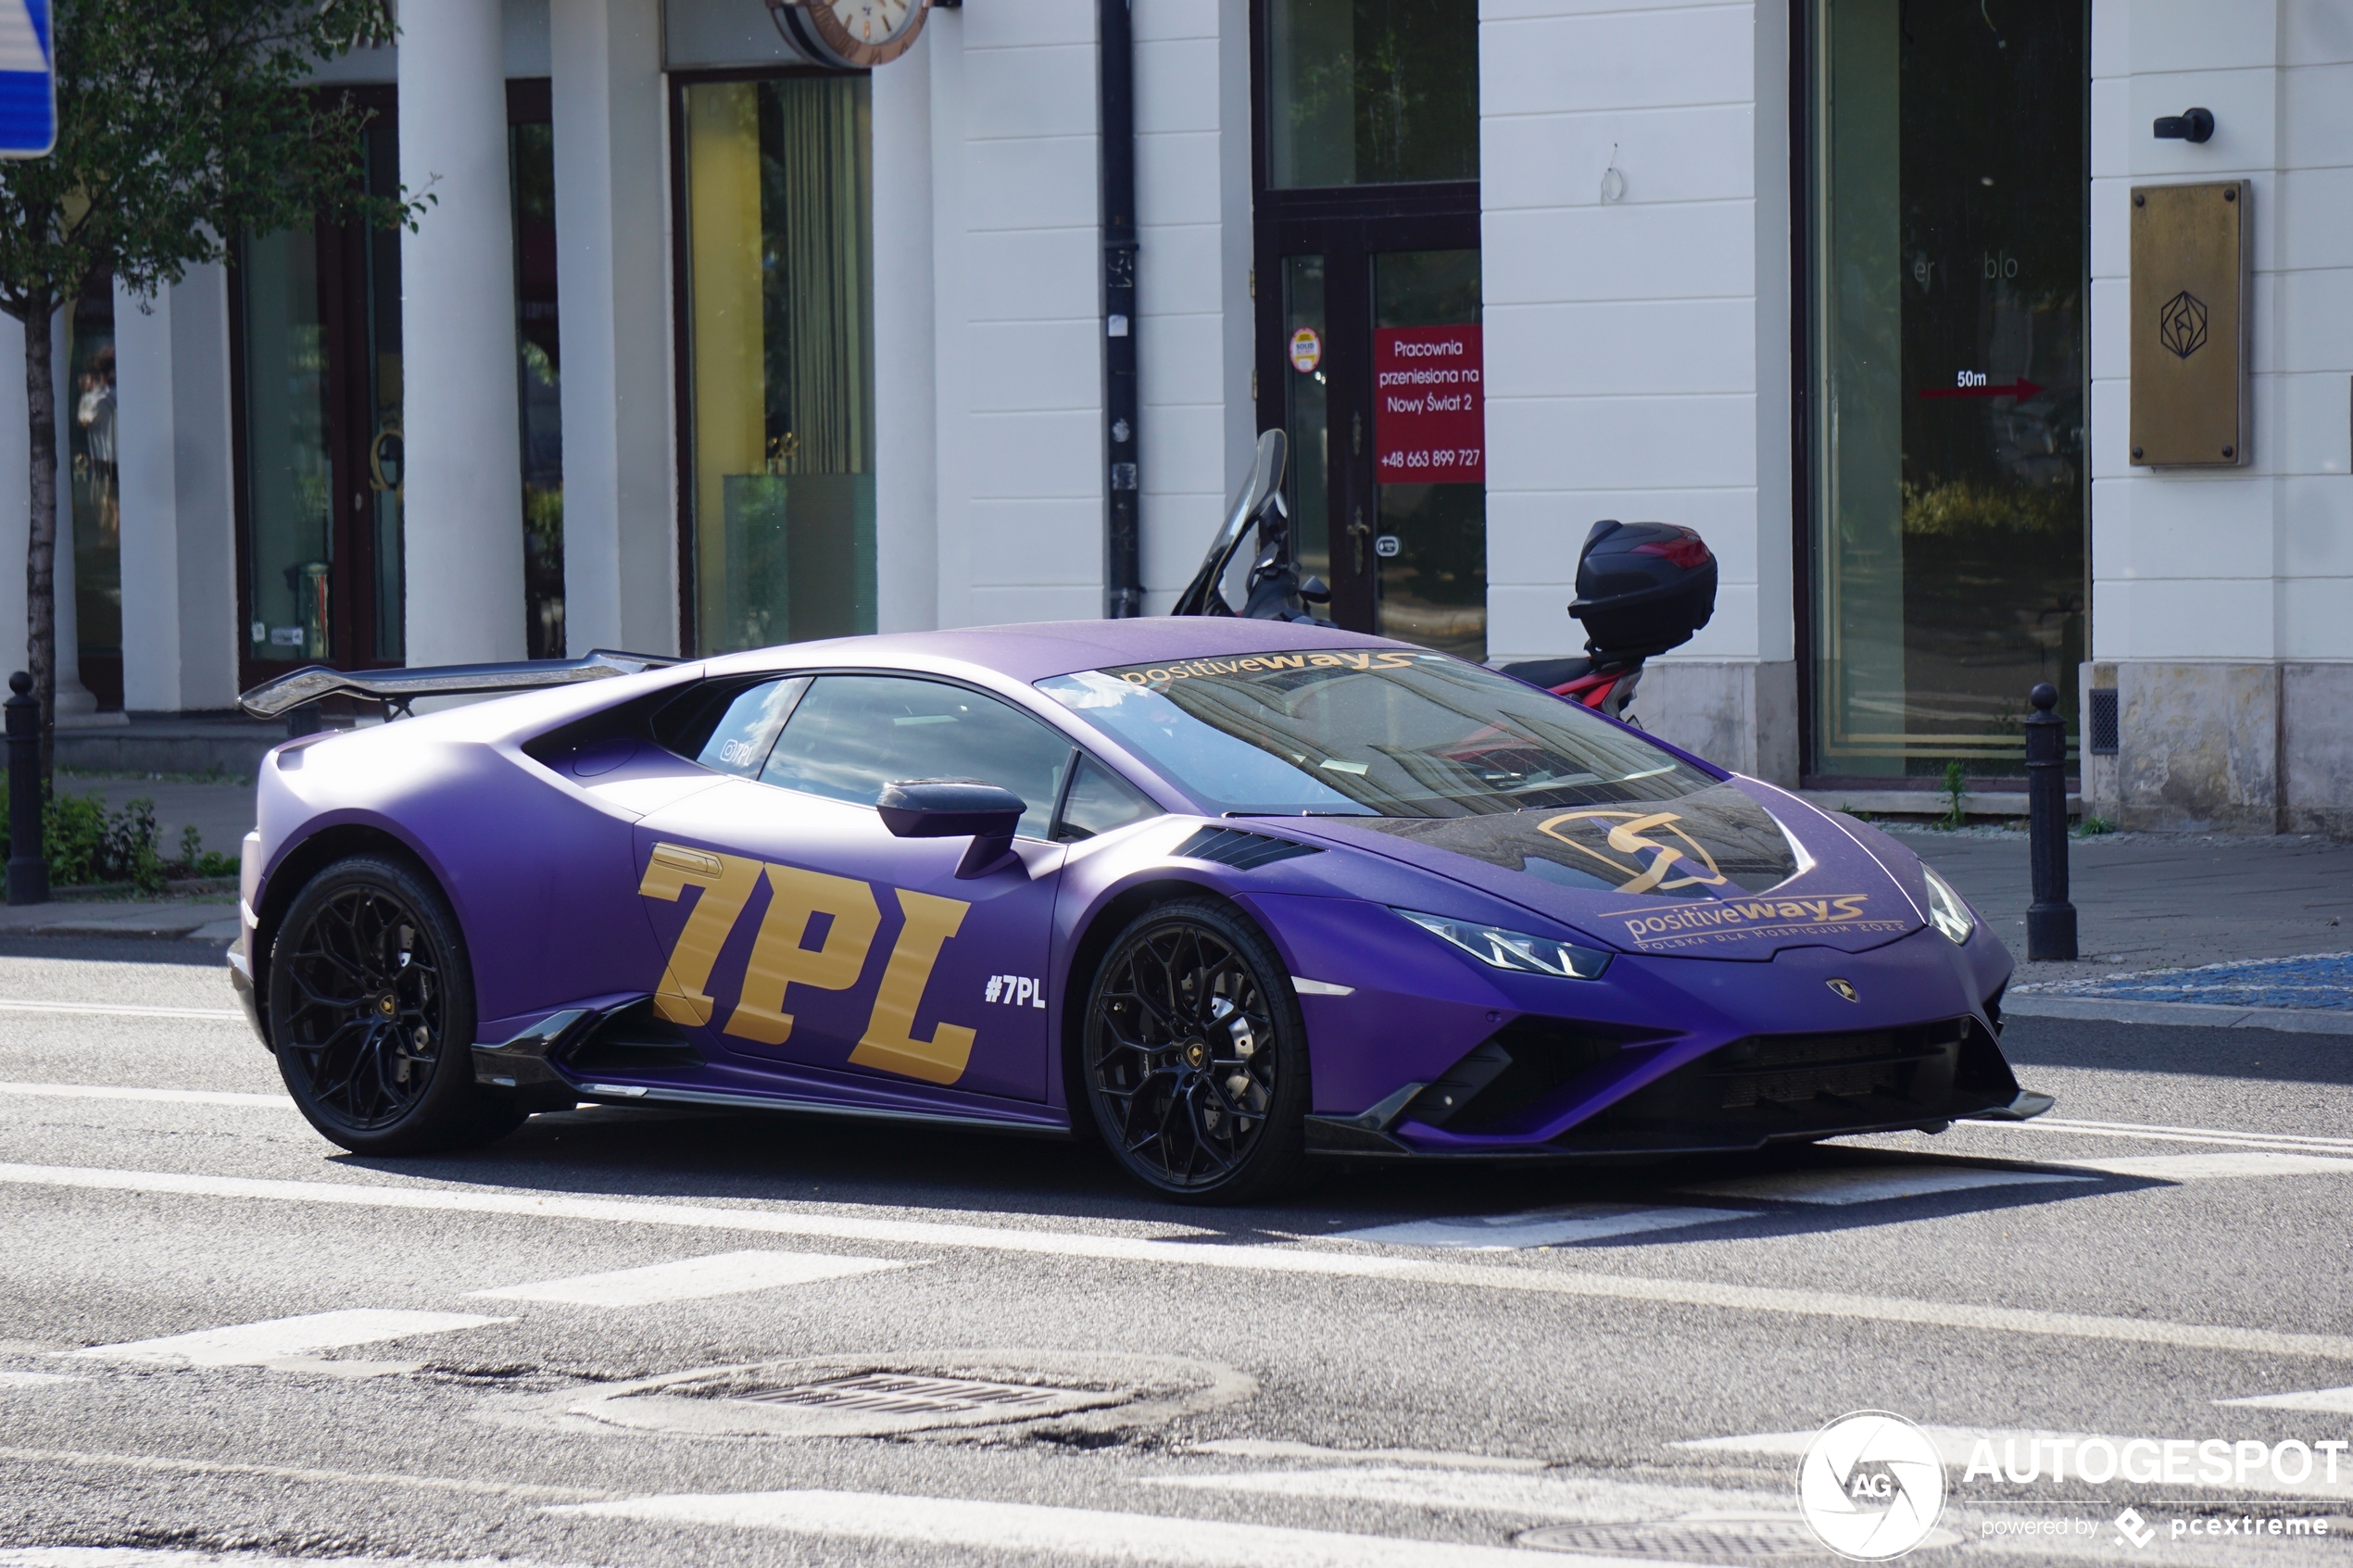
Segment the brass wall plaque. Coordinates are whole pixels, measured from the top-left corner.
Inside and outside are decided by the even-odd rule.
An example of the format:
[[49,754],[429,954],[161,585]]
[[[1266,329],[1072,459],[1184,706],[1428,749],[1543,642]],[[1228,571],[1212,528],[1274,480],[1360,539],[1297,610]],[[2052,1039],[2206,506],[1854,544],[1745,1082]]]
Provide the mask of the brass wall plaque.
[[2248,182],[2233,182],[2137,187],[2131,192],[2131,350],[2130,461],[2140,466],[2235,466],[2248,462],[2250,411],[2245,344]]

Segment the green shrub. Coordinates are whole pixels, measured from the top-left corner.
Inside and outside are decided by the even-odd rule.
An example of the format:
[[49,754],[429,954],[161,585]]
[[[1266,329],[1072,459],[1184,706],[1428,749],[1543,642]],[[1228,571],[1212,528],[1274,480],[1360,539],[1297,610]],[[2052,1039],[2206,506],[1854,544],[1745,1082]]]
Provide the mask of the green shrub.
[[[236,876],[239,863],[234,858],[203,850],[200,831],[192,824],[182,828],[177,860],[166,860],[160,849],[153,800],[143,796],[111,811],[98,795],[52,794],[43,815],[44,852],[53,887],[127,883],[145,892],[157,892],[169,880]],[[0,776],[0,839],[5,839],[7,807],[6,782]]]
[[1950,829],[1958,829],[1965,824],[1965,806],[1966,785],[1962,764],[1957,760],[1951,760],[1946,767],[1944,781],[1944,792],[1948,801],[1948,811],[1937,825]]

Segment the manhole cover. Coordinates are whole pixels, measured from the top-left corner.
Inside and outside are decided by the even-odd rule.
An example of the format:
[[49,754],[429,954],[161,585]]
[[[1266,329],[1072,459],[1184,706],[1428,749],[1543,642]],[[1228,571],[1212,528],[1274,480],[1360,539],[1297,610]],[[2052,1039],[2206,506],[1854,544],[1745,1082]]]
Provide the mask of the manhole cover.
[[729,1396],[741,1401],[898,1414],[954,1413],[988,1411],[1027,1415],[1051,1411],[1065,1402],[1068,1392],[1060,1388],[995,1383],[975,1379],[868,1373],[822,1379]]
[[1051,1423],[1057,1431],[1093,1432],[1146,1427],[1249,1398],[1257,1391],[1254,1379],[1232,1369],[1180,1358],[1095,1353],[993,1350],[899,1356],[834,1357],[695,1370],[486,1410],[487,1420],[577,1430],[604,1427],[686,1436],[734,1437],[882,1436],[909,1432]]
[[1519,1545],[1557,1551],[1604,1553],[1637,1557],[1734,1561],[1752,1558],[1826,1555],[1824,1547],[1800,1519],[1771,1517],[1731,1517],[1634,1523],[1564,1525],[1533,1530],[1517,1537]]

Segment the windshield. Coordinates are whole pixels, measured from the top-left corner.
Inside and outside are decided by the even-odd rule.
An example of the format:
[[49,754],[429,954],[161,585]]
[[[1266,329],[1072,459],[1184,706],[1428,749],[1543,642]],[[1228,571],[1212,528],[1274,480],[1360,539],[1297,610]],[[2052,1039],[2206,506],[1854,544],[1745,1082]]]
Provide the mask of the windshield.
[[1395,648],[1283,653],[1088,671],[1040,681],[1038,687],[1133,750],[1214,810],[1240,814],[1328,814],[1432,818],[1674,798],[1712,787],[1714,778],[1567,701],[1446,654]]

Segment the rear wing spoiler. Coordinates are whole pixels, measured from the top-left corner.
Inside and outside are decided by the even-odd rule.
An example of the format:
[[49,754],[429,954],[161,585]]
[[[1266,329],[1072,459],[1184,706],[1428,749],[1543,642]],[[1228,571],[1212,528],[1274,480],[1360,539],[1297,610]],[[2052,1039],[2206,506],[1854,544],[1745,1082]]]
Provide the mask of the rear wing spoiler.
[[407,716],[414,700],[424,696],[506,695],[638,673],[681,662],[670,657],[598,649],[577,659],[370,670],[346,671],[314,664],[263,684],[241,695],[238,704],[245,713],[259,719],[278,718],[332,696],[346,696],[383,703],[387,717]]

